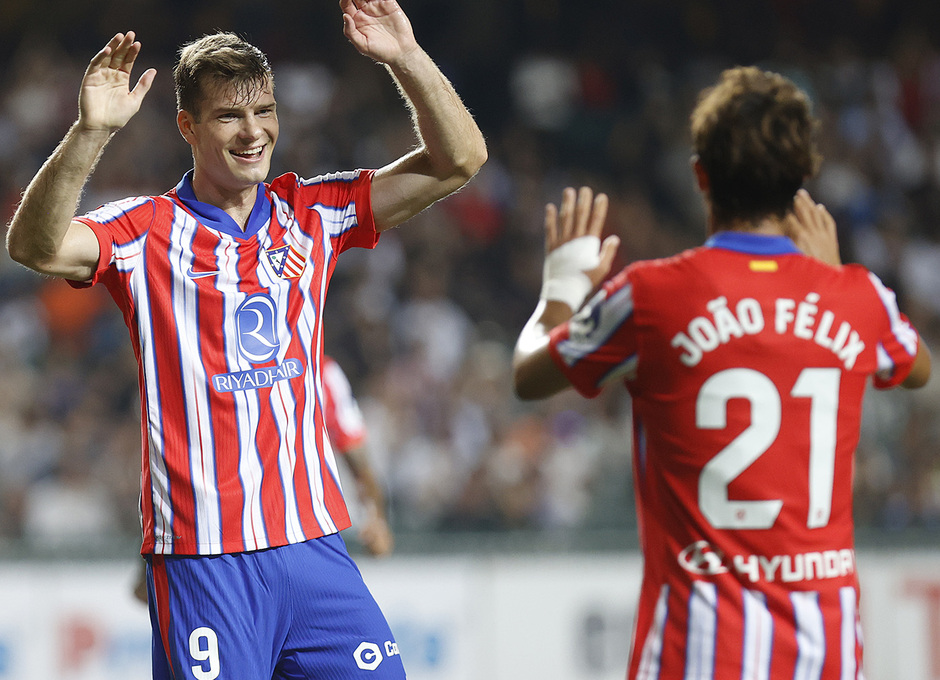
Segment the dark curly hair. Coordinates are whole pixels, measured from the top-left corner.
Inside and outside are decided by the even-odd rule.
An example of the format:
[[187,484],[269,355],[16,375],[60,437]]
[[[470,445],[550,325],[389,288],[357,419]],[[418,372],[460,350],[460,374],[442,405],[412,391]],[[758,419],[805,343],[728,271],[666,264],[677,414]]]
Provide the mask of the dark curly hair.
[[793,82],[781,75],[753,67],[739,67],[723,71],[717,84],[703,91],[691,116],[691,130],[693,149],[709,179],[709,192],[713,216],[720,222],[740,220],[754,221],[769,215],[782,217],[792,209],[794,196],[805,180],[816,173],[821,159],[815,145],[816,119],[812,116],[809,98]]

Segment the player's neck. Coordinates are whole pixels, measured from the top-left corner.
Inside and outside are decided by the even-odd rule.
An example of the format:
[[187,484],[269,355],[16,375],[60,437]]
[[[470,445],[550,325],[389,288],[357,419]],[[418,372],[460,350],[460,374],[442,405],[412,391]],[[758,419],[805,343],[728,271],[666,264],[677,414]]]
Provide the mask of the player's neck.
[[199,181],[200,177],[194,173],[192,184],[193,191],[198,201],[212,205],[226,212],[244,230],[257,198],[257,185],[231,191],[227,190],[207,181]]
[[718,222],[712,215],[708,221],[708,229],[709,235],[724,231],[731,231],[776,236],[789,235],[789,231],[787,219],[774,216],[767,216],[757,220],[730,220]]

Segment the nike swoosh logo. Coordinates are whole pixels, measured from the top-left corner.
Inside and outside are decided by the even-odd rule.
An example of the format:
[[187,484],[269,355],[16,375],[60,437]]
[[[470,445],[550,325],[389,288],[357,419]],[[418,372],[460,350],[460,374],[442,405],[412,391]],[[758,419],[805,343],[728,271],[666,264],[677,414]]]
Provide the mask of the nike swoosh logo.
[[186,273],[190,278],[195,279],[203,278],[220,274],[220,270],[216,270],[199,272],[194,271],[192,266],[190,266]]

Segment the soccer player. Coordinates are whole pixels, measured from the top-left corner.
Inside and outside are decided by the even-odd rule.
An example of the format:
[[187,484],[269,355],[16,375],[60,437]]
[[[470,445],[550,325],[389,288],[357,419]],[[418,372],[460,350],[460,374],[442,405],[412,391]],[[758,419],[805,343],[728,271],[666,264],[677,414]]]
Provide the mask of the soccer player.
[[364,511],[363,524],[359,529],[359,538],[368,553],[376,557],[382,557],[391,553],[394,546],[394,539],[387,519],[384,494],[371,463],[366,443],[367,434],[362,413],[347,377],[339,364],[331,356],[323,355],[322,374],[324,402],[324,423],[333,448],[342,454],[357,486],[358,496]]
[[515,389],[523,399],[543,398],[571,386],[589,398],[611,383],[624,383],[632,396],[634,421],[634,473],[644,570],[628,675],[632,679],[671,678],[769,680],[861,678],[861,643],[851,501],[854,451],[858,441],[862,397],[869,379],[879,388],[923,386],[930,374],[930,353],[897,306],[894,294],[864,267],[840,264],[834,220],[800,187],[817,167],[809,99],[781,75],[744,66],[724,72],[716,85],[703,92],[691,117],[695,176],[706,201],[708,238],[703,246],[665,259],[635,262],[611,277],[582,308],[582,302],[609,273],[619,241],[614,235],[600,240],[609,199],[586,188],[564,190],[560,209],[550,204],[545,213],[546,259],[541,300],[518,340],[514,360]]
[[385,65],[411,109],[418,141],[413,150],[381,169],[342,172],[305,180],[289,173],[265,183],[279,130],[272,71],[263,52],[230,33],[208,35],[182,48],[174,72],[180,133],[193,151],[193,169],[166,195],[127,198],[74,218],[80,193],[110,137],[134,116],[155,79],[155,70],[145,70],[133,88],[129,77],[141,48],[133,33],[118,34],[91,60],[81,83],[78,120],[28,186],[9,227],[7,247],[13,259],[35,270],[85,285],[103,284],[123,312],[140,368],[143,442],[141,513],[153,629],[155,678],[346,678],[367,670],[373,678],[405,677],[396,642],[337,532],[350,525],[324,423],[321,365],[324,297],[338,255],[350,247],[374,247],[380,235],[467,183],[486,159],[485,139],[448,81],[416,41],[409,20],[394,0],[340,0],[346,37],[360,53]]

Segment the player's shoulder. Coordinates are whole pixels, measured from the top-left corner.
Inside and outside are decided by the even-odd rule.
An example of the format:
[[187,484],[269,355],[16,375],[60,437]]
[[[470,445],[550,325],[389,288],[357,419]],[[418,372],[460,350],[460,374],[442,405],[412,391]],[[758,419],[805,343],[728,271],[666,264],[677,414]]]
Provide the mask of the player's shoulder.
[[319,184],[342,183],[350,183],[355,182],[368,175],[371,175],[371,171],[357,169],[355,170],[339,171],[322,174],[309,178],[298,178],[301,183],[306,186],[314,186]]
[[356,169],[358,170],[341,171],[326,173],[310,177],[303,177],[293,172],[284,173],[273,180],[268,186],[272,189],[291,189],[295,190],[306,188],[312,189],[333,184],[347,184],[356,182],[371,175],[371,171]]
[[711,253],[713,249],[700,245],[693,247],[687,248],[671,255],[641,260],[631,263],[638,269],[643,269],[653,271],[658,271],[681,266],[694,262]]
[[295,172],[288,172],[278,176],[271,181],[264,184],[268,191],[282,196],[290,194],[296,191],[301,185],[301,179]]
[[158,196],[141,195],[122,198],[107,202],[81,216],[82,221],[88,221],[104,224],[122,218],[133,217],[140,213],[145,212],[151,216],[154,212],[157,201],[164,197]]
[[352,170],[327,173],[310,177],[303,177],[293,172],[287,172],[277,177],[266,185],[268,191],[284,199],[302,195],[309,197],[325,197],[335,193],[343,195],[348,187],[358,182],[365,181],[371,176],[371,171],[361,170]]
[[854,263],[847,263],[834,268],[842,277],[853,280],[869,280],[873,277],[878,277],[866,267],[860,264]]
[[830,272],[833,285],[857,289],[877,291],[886,287],[880,278],[873,272],[863,265],[855,263],[849,263],[834,267],[820,263]]
[[620,274],[626,279],[636,284],[645,281],[655,282],[659,284],[666,280],[673,278],[691,268],[701,267],[701,258],[707,255],[709,249],[701,247],[690,248],[669,256],[635,261],[626,266]]

